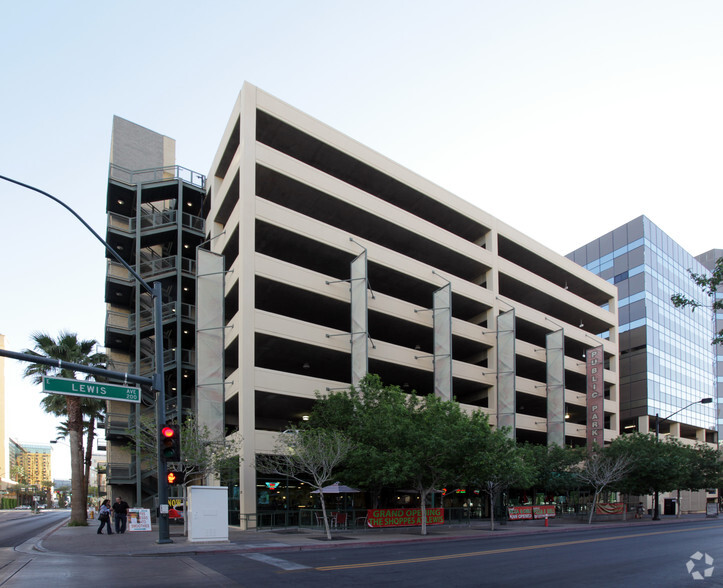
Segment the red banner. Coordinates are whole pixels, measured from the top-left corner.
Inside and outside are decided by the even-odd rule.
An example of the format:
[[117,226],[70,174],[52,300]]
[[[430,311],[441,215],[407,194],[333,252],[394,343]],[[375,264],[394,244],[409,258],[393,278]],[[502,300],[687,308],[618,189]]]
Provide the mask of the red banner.
[[[371,527],[415,526],[421,526],[422,522],[421,513],[421,509],[371,509],[367,511],[367,524]],[[427,525],[443,524],[444,520],[444,508],[427,508],[426,513]]]
[[517,506],[513,507],[508,507],[508,512],[509,520],[524,520],[533,518],[533,513],[532,506]]
[[555,507],[554,503],[549,505],[539,505],[533,506],[533,510],[534,518],[544,518],[546,517],[551,518],[555,518]]
[[624,514],[626,510],[625,503],[598,503],[596,507],[595,514]]
[[551,518],[555,517],[555,505],[549,505],[519,506],[512,507],[508,507],[508,512],[509,520],[520,520],[541,519],[546,517]]

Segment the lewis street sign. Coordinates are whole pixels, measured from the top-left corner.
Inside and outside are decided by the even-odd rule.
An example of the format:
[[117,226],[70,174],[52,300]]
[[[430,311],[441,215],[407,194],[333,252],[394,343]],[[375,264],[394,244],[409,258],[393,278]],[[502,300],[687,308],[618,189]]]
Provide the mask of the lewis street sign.
[[139,403],[141,396],[141,388],[135,387],[112,384],[45,376],[43,379],[43,392],[84,397],[90,397],[99,399],[121,401]]

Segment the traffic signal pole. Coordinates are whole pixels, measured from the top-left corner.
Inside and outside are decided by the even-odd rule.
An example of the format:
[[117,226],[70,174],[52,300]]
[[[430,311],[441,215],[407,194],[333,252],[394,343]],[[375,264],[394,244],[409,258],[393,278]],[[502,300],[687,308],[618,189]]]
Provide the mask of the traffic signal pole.
[[[41,194],[61,205],[80,221],[83,225],[106,249],[140,284],[153,297],[154,307],[155,370],[152,379],[154,388],[156,392],[156,411],[157,427],[161,426],[166,423],[165,408],[164,358],[163,349],[162,309],[162,286],[160,282],[154,282],[152,287],[76,212],[68,205],[56,197],[31,185],[0,175],[1,179]],[[169,532],[168,512],[161,514],[160,507],[168,504],[168,492],[167,469],[165,461],[161,457],[160,442],[157,455],[158,479],[158,494],[159,508],[158,521],[159,537],[157,543],[172,543]]]
[[[162,427],[166,422],[164,367],[164,359],[162,333],[162,290],[160,282],[154,282],[153,286],[154,314],[155,361],[154,382],[154,388],[157,392],[156,399],[156,422],[158,428]],[[162,447],[159,439],[158,441],[157,463],[158,469],[158,529],[159,535],[157,543],[162,544],[171,543],[169,528],[168,507],[168,491],[167,468],[166,460],[162,455]]]

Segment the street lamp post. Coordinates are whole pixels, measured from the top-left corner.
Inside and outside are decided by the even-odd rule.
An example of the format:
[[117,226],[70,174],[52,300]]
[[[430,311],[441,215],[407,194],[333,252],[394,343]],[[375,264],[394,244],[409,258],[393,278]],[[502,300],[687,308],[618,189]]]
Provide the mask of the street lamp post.
[[[40,189],[5,176],[0,175],[1,179],[44,195],[62,206],[80,221],[106,249],[139,283],[152,297],[154,306],[155,370],[152,379],[152,387],[157,392],[156,401],[156,418],[158,426],[163,426],[166,420],[163,343],[162,314],[162,283],[154,282],[152,287],[79,215],[68,205],[56,197]],[[168,500],[167,465],[162,456],[160,444],[158,442],[157,456],[158,478],[158,497],[159,505],[167,504]],[[170,538],[168,514],[163,512],[159,509],[158,521],[159,537],[157,542],[161,544],[173,542]]]
[[[690,403],[684,407],[674,412],[662,419],[658,418],[660,414],[656,413],[655,428],[656,442],[659,442],[659,431],[660,423],[669,419],[673,416],[698,403],[703,404],[713,403],[713,400],[710,396]],[[654,496],[653,520],[660,520],[659,511],[659,494],[657,489],[655,489]]]

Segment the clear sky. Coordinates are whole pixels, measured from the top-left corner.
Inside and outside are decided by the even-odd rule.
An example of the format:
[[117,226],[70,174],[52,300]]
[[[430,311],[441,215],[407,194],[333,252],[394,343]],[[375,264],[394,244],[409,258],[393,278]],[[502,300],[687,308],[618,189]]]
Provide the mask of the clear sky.
[[[240,87],[245,79],[471,202],[562,255],[644,213],[693,255],[723,245],[720,216],[723,121],[723,3],[719,0],[457,0],[273,1],[109,1],[5,2],[0,40],[0,173],[34,185],[62,199],[105,236],[105,196],[112,118],[115,114],[177,140],[177,164],[206,174]],[[11,350],[27,349],[31,332],[69,330],[86,339],[103,340],[105,257],[101,245],[63,208],[40,195],[0,182],[0,328]],[[54,436],[56,422],[38,409],[40,393],[20,376],[20,362],[6,361],[7,423],[10,436],[20,441],[45,443]],[[69,477],[67,460],[54,460],[54,477]]]

